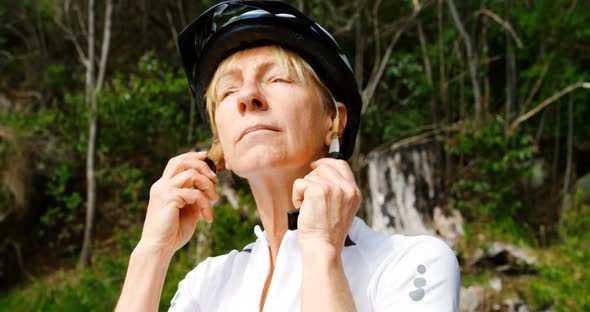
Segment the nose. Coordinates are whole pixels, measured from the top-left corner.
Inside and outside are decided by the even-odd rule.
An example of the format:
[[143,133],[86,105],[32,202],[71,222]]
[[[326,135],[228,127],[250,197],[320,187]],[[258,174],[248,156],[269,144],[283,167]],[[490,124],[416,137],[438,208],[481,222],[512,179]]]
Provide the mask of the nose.
[[268,104],[265,97],[261,91],[260,86],[255,82],[250,82],[252,83],[244,84],[240,89],[238,105],[238,109],[241,114],[243,114],[249,111],[264,110],[268,109]]

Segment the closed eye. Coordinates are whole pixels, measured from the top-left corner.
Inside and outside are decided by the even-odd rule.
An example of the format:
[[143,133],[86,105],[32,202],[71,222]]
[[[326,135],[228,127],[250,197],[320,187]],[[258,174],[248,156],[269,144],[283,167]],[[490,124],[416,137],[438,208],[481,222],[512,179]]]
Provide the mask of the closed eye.
[[219,100],[221,101],[225,99],[227,97],[236,92],[235,91],[234,89],[229,89],[227,90],[226,90],[222,92]]
[[289,79],[281,77],[274,77],[270,79],[270,83],[271,82],[275,83],[273,82],[287,83],[291,83],[293,82]]

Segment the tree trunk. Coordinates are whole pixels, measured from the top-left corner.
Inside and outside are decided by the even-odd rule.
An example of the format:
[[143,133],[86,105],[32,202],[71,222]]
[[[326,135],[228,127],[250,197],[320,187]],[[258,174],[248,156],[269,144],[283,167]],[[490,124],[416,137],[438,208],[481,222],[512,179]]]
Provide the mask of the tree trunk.
[[298,5],[298,9],[302,12],[304,12],[305,5],[304,4],[304,0],[299,0],[297,1]]
[[[466,115],[465,92],[465,75],[463,74],[464,70],[463,68],[458,68],[459,86],[459,119],[462,120],[466,119],[467,113]],[[454,41],[454,48],[455,54],[459,59],[459,64],[465,64],[465,58],[464,54],[462,50],[459,46],[458,41]],[[451,98],[456,98],[455,96]],[[451,119],[454,120],[454,118]]]
[[86,70],[86,100],[90,102],[90,110],[88,142],[86,160],[87,197],[85,226],[83,243],[80,258],[79,267],[86,267],[91,264],[92,254],[92,246],[94,238],[94,229],[96,210],[96,194],[95,161],[96,146],[98,123],[98,101],[97,96],[102,87],[105,75],[110,43],[112,8],[112,0],[106,0],[103,38],[99,66],[98,78],[94,81],[94,74],[95,54],[94,47],[95,43],[94,22],[95,13],[94,4],[94,0],[89,0],[88,15],[88,54]]
[[568,126],[567,143],[566,166],[563,189],[562,192],[562,204],[560,216],[560,223],[562,223],[572,200],[571,198],[568,198],[570,186],[571,174],[572,170],[573,152],[573,133],[574,129],[573,106],[573,97],[570,95],[568,106]]
[[387,234],[406,234],[410,235],[427,234],[440,234],[451,245],[457,242],[463,232],[462,227],[462,219],[458,211],[451,213],[446,212],[444,197],[441,169],[442,146],[437,142],[420,142],[407,144],[394,144],[372,151],[368,156],[368,176],[370,191],[370,203],[371,225],[375,230]]
[[363,63],[365,46],[365,41],[361,33],[362,29],[361,19],[360,18],[356,20],[355,27],[355,63],[354,67],[355,73],[355,77],[357,84],[359,88],[363,85],[363,72],[364,68]]
[[89,266],[91,262],[92,242],[95,208],[95,187],[94,164],[94,158],[96,127],[96,110],[95,112],[96,101],[94,95],[94,68],[95,56],[94,45],[95,41],[94,24],[94,0],[89,0],[88,7],[88,56],[86,62],[86,102],[90,106],[89,133],[86,160],[87,199],[86,208],[86,217],[83,244],[80,256],[79,265],[83,267]]
[[[506,47],[506,85],[505,90],[506,96],[505,119],[506,125],[510,125],[514,118],[516,113],[518,110],[516,106],[516,63],[513,48],[512,38],[509,32],[506,29],[505,33]],[[511,0],[504,0],[505,12],[505,21],[511,25]]]
[[[427,80],[429,86],[433,91],[433,77],[431,64],[430,59],[427,52],[427,45],[426,40],[422,26],[421,20],[417,20],[417,26],[418,34],[420,45],[423,62],[424,70]],[[429,101],[433,124],[437,124],[437,117],[436,102],[435,97],[432,91]],[[418,0],[414,0],[413,3],[414,11],[417,11],[421,9],[421,6]]]
[[464,42],[466,48],[468,68],[472,83],[474,99],[475,119],[479,122],[481,115],[481,94],[477,76],[477,54],[473,51],[473,47],[471,39],[467,33],[460,18],[453,0],[446,0],[448,6],[452,16],[453,20],[458,31]]
[[552,176],[555,180],[557,178],[558,170],[559,158],[560,144],[560,140],[561,132],[560,134],[561,126],[561,111],[559,106],[558,106],[556,107],[555,108],[556,112],[555,116],[556,120],[556,139],[554,147],[553,156],[552,172]]
[[103,38],[101,50],[101,54],[99,62],[99,68],[98,77],[96,82],[96,86],[93,93],[94,93],[95,98],[100,91],[101,91],[104,81],[106,70],[110,45],[111,28],[112,4],[112,0],[106,0],[105,9],[105,17],[103,33]]
[[[482,100],[482,110],[485,112],[489,110],[490,90],[489,69],[489,65],[487,61],[486,61],[482,69],[484,73],[483,76],[483,88],[484,88]],[[482,50],[481,60],[487,60],[488,56],[488,38],[487,34],[488,24],[488,16],[485,14],[483,14],[482,18],[482,22],[481,39],[482,45],[481,52]],[[482,6],[482,10],[485,10],[487,6],[487,0],[483,0]]]
[[[437,33],[438,39],[439,61],[439,91],[440,103],[444,110],[444,116],[447,122],[449,121],[449,105],[447,99],[447,95],[445,59],[443,36],[443,0],[438,0],[437,7]],[[446,180],[449,181],[451,176],[451,167],[452,165],[450,152],[445,150],[445,172],[444,172]]]

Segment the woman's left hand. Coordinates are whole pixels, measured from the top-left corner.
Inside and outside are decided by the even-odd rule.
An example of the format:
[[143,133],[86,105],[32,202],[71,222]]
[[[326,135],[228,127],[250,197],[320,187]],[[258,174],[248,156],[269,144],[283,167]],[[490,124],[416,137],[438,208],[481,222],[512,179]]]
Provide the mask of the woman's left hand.
[[292,200],[295,207],[300,207],[300,214],[298,218],[298,239],[300,248],[304,248],[308,245],[323,245],[327,244],[334,247],[339,253],[343,247],[344,242],[353,220],[360,206],[362,195],[357,185],[350,167],[346,161],[329,158],[323,158],[311,163],[312,171],[303,178],[295,180],[293,188]]

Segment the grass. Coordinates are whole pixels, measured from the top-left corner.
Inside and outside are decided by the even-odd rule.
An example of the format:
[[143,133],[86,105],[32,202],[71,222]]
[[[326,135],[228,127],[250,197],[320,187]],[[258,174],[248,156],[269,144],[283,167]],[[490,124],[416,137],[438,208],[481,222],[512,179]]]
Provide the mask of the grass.
[[590,236],[590,206],[577,203],[568,210],[559,229],[560,238],[547,248],[540,248],[536,242],[528,236],[523,236],[522,230],[514,230],[513,222],[490,224],[483,225],[472,223],[465,226],[466,234],[460,244],[459,250],[461,255],[468,258],[476,248],[485,248],[485,244],[496,240],[510,243],[533,252],[538,260],[535,273],[512,276],[497,273],[490,269],[475,268],[462,264],[462,286],[467,287],[473,285],[480,285],[485,288],[492,277],[499,277],[502,281],[502,291],[496,295],[492,290],[486,292],[494,302],[501,303],[501,298],[520,298],[534,310],[551,307],[552,311],[590,311],[590,246],[587,241]]
[[[37,279],[33,282],[0,295],[0,311],[20,311],[24,312],[35,311],[112,311],[116,305],[123,283],[127,268],[128,258],[139,239],[142,226],[136,225],[130,228],[115,230],[111,239],[99,243],[94,252],[94,262],[90,268],[82,269],[60,270]],[[233,249],[240,249],[248,243],[254,241],[253,226],[256,221],[255,217],[244,220],[240,213],[232,208],[226,203],[222,203],[215,208],[215,222],[208,228],[203,222],[199,222],[196,232],[205,235],[208,248],[202,250],[200,258],[195,252],[195,240],[177,252],[173,259],[168,271],[161,298],[159,310],[163,311],[167,310],[179,283],[189,271],[193,269],[198,263],[199,259],[211,255],[224,254]]]

